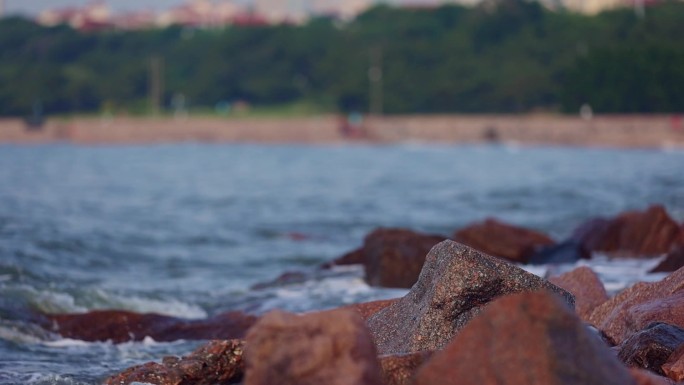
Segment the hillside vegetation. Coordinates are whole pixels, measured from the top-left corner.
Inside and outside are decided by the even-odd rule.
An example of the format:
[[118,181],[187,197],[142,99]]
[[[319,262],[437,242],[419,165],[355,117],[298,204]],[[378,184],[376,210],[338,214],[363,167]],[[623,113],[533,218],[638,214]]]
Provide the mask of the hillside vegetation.
[[237,103],[268,107],[288,105],[308,105],[315,111],[368,111],[370,95],[375,95],[369,83],[369,65],[382,66],[382,109],[387,113],[509,113],[539,111],[576,112],[586,102],[598,113],[641,113],[684,112],[684,2],[674,1],[648,7],[644,18],[638,18],[631,9],[616,10],[593,16],[548,11],[537,3],[518,0],[499,0],[471,8],[450,5],[434,9],[409,10],[380,6],[369,10],[347,24],[324,18],[315,19],[303,26],[228,27],[224,29],[190,29],[178,27],[137,31],[108,31],[84,34],[65,26],[46,28],[24,19],[12,18],[0,20],[0,116],[26,116],[39,104],[46,113],[145,112],[149,109],[150,61],[162,62],[163,106],[168,109],[183,104],[197,109],[226,111]]

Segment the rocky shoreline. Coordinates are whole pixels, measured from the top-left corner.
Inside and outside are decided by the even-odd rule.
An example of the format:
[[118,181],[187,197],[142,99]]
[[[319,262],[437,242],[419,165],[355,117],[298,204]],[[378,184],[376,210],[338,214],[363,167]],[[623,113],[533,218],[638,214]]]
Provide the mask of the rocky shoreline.
[[0,143],[44,143],[63,142],[79,144],[140,144],[186,142],[228,143],[290,143],[333,144],[351,142],[386,143],[409,142],[444,143],[505,143],[531,145],[550,145],[595,147],[684,149],[684,121],[677,115],[599,115],[587,120],[578,116],[539,114],[523,115],[418,115],[367,117],[359,124],[350,126],[345,117],[330,115],[279,118],[267,117],[129,117],[85,117],[48,120],[42,128],[28,128],[21,119],[0,119]]
[[[160,341],[188,339],[212,340],[185,357],[170,357],[128,369],[105,380],[105,385],[141,383],[160,384],[366,384],[370,385],[521,384],[674,384],[684,379],[684,226],[671,218],[662,206],[653,206],[643,211],[625,212],[613,218],[597,218],[579,226],[569,239],[558,243],[536,231],[516,227],[492,219],[458,230],[450,237],[417,233],[406,229],[378,229],[367,236],[362,247],[324,265],[321,270],[337,264],[364,264],[368,283],[375,285],[412,288],[404,297],[303,314],[273,311],[259,318],[233,311],[204,320],[190,321],[155,315],[114,311],[79,314],[42,314],[37,317],[44,328],[66,337],[94,341],[122,342],[150,337]],[[673,271],[659,282],[638,283],[610,297],[595,272],[586,266],[545,280],[518,267],[516,263],[543,263],[568,262],[590,257],[597,252],[625,258],[649,258],[667,255],[657,270]],[[289,272],[275,281],[292,279],[297,274]]]

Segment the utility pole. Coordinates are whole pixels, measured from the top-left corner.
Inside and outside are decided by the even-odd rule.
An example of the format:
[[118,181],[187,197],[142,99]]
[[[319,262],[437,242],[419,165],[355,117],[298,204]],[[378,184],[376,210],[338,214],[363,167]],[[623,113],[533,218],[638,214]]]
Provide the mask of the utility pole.
[[381,116],[383,113],[383,54],[381,46],[377,46],[370,50],[370,63],[368,72],[369,84],[369,113],[373,115]]
[[151,56],[149,62],[149,94],[150,110],[153,115],[158,115],[162,105],[162,98],[164,91],[164,84],[163,80],[164,64],[163,58],[156,56]]

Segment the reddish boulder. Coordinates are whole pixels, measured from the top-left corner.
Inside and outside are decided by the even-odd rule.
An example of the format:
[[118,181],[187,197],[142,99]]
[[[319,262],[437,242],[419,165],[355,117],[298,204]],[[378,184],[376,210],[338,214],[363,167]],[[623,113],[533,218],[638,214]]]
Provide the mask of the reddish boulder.
[[667,253],[672,246],[684,240],[684,236],[679,225],[667,213],[664,207],[659,205],[653,205],[643,212],[639,211],[631,211],[625,212],[614,218],[610,219],[599,218],[588,221],[576,229],[572,238],[585,246],[588,250],[619,254],[623,256],[652,256]]
[[330,268],[334,266],[353,265],[364,265],[366,258],[363,247],[358,249],[351,251],[339,257],[332,261],[325,263],[321,267],[325,269]]
[[663,260],[655,267],[650,271],[651,273],[662,272],[672,272],[677,270],[684,266],[684,244],[680,244],[675,246],[671,249]]
[[605,302],[609,299],[605,288],[596,273],[588,267],[582,266],[563,274],[549,278],[550,282],[570,292],[575,298],[575,306],[577,313],[583,321],[587,321],[593,310],[598,306]]
[[376,313],[385,308],[396,302],[399,299],[389,299],[387,300],[380,300],[350,305],[347,307],[354,310],[365,320],[366,320]]
[[483,254],[467,246],[451,241],[444,241],[433,248],[428,255],[419,279],[408,294],[389,306],[370,317],[367,322],[380,354],[398,354],[442,349],[465,324],[482,311],[483,307],[496,298],[505,295],[523,291],[548,290],[562,296],[569,305],[573,307],[574,301],[572,295],[562,289],[503,260]]
[[630,368],[629,370],[637,385],[675,385],[675,382],[670,379],[666,377],[661,376],[649,371],[643,369],[637,368]]
[[381,228],[375,230],[366,236],[362,247],[345,255],[331,263],[333,265],[355,263],[361,262],[365,266],[366,281],[373,286],[401,288],[410,288],[416,281],[421,270],[427,254],[434,245],[446,239],[444,236],[418,233],[407,229],[399,229]]
[[666,362],[661,368],[664,374],[668,377],[676,381],[684,381],[684,345],[682,345],[674,352],[670,356]]
[[540,249],[545,246],[549,246],[556,243],[546,235],[542,233],[524,228],[515,226],[498,221],[494,219],[488,219],[483,222],[476,223],[455,232],[453,236],[454,240],[469,246],[489,255],[520,263],[527,263],[530,258]]
[[246,341],[245,361],[246,359],[245,385],[269,385],[273,384],[290,385],[317,385],[321,384],[336,385],[382,385],[381,371],[375,348],[362,318],[355,312],[348,309],[302,315],[296,315],[279,311],[270,312],[260,319],[248,333]]
[[484,384],[513,385],[525,384],[530,385],[632,385],[636,383],[627,370],[598,338],[590,332],[569,307],[557,296],[548,292],[512,294],[496,300],[484,309],[482,313],[465,326],[443,350],[435,354],[417,373],[415,385],[480,385]]
[[263,282],[252,285],[251,289],[255,290],[259,290],[274,287],[279,287],[287,285],[297,284],[305,282],[310,276],[303,272],[292,271],[288,271],[283,273],[279,276],[272,280],[267,282]]
[[44,327],[67,338],[77,339],[87,341],[111,341],[115,344],[130,341],[139,341],[149,336],[157,341],[171,341],[183,339],[189,340],[198,339],[231,339],[244,337],[246,332],[256,321],[256,317],[239,312],[227,312],[207,319],[195,320],[188,320],[156,314],[142,314],[125,311],[108,310],[77,314],[45,314],[43,322]]
[[638,367],[650,370],[661,375],[664,374],[661,367],[678,347],[684,345],[684,329],[675,326],[662,323],[655,323],[643,330],[634,334],[624,341],[618,348],[618,358],[629,367]]
[[380,357],[380,362],[383,374],[383,385],[409,385],[413,384],[413,379],[419,367],[429,360],[433,353],[434,352],[418,352],[414,353],[397,355],[388,355]]
[[646,283],[640,282],[621,292],[595,309],[589,318],[589,322],[603,332],[615,345],[619,345],[632,334],[644,328],[654,322],[662,322],[677,326],[684,327],[684,290],[684,269],[679,269],[661,281],[652,283]]
[[188,356],[182,358],[174,357],[165,357],[161,364],[152,362],[130,368],[119,374],[109,377],[103,384],[108,385],[126,385],[134,383],[142,383],[158,385],[214,385],[233,384],[239,382],[244,372],[243,355],[243,342],[236,340],[228,341],[213,341],[199,348]]

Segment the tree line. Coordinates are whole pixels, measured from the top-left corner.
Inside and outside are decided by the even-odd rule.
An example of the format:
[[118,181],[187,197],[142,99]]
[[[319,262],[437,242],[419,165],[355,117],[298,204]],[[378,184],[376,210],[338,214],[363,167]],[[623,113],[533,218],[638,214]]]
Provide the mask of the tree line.
[[521,0],[487,0],[475,7],[448,5],[430,9],[409,9],[375,6],[348,23],[328,18],[314,18],[305,25],[233,26],[217,29],[190,29],[177,26],[161,29],[83,33],[65,26],[43,27],[23,18],[7,18],[0,21],[0,116],[27,116],[37,104],[47,114],[116,112],[141,113],[149,110],[153,61],[161,83],[160,100],[165,108],[177,107],[180,94],[184,105],[208,109],[240,103],[266,107],[302,102],[324,111],[367,112],[375,97],[384,113],[510,113],[545,111],[576,113],[584,103],[601,113],[659,113],[684,112],[684,3],[675,0],[647,7],[645,18],[626,8],[590,16],[564,11],[549,11],[536,2]]

